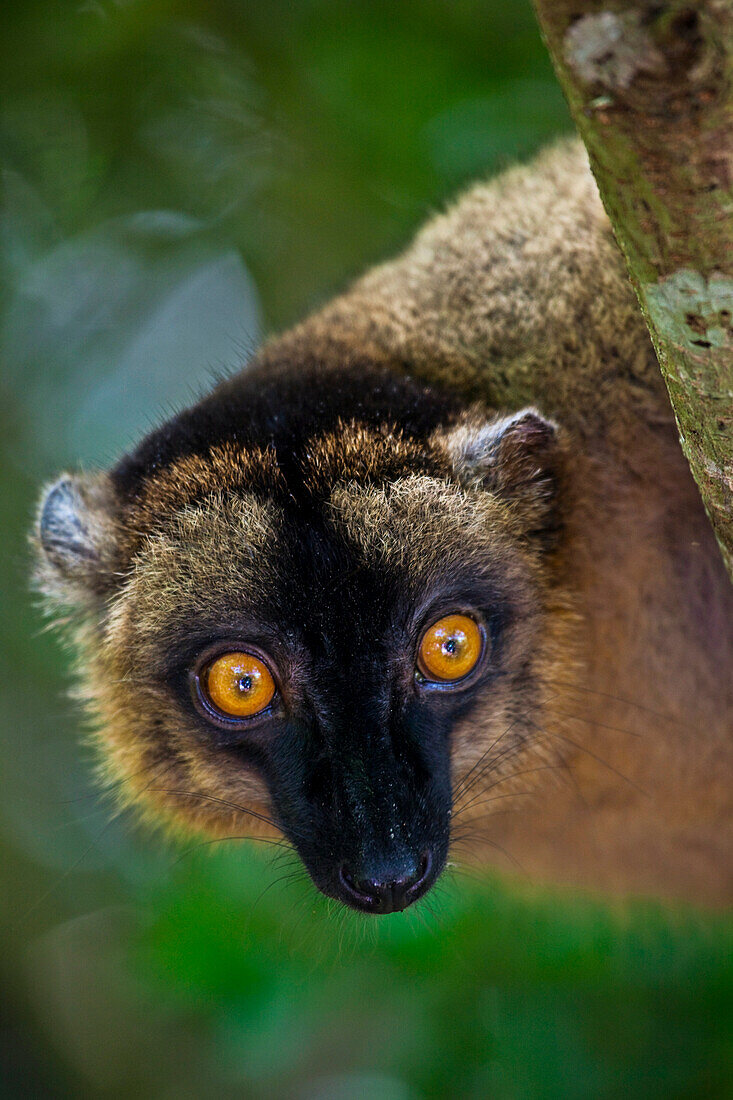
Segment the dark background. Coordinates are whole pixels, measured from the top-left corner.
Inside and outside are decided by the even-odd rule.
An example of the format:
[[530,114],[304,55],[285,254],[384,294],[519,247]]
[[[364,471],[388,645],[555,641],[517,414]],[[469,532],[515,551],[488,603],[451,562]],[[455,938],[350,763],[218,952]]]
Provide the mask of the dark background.
[[28,595],[26,537],[40,483],[66,466],[106,464],[152,425],[244,359],[262,336],[295,320],[371,263],[387,256],[463,185],[533,151],[571,126],[527,3],[522,0],[348,0],[87,0],[26,1],[0,7],[0,148],[2,152],[0,472],[3,567],[0,738],[0,1087],[3,1096],[284,1097],[300,1100],[408,1100],[425,1097],[716,1097],[730,1089],[732,921],[648,902],[610,904],[539,889],[498,853],[496,874],[452,870],[421,907],[378,921],[346,913],[318,897],[290,858],[275,860],[238,842],[173,850],[112,809],[94,785],[92,752],[79,746],[80,715],[67,696],[68,664]]

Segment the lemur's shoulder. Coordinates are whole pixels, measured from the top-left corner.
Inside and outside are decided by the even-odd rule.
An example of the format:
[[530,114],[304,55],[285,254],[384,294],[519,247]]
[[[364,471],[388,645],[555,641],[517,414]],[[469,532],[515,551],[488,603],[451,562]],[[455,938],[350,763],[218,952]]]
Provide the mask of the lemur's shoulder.
[[499,408],[517,408],[531,402],[583,434],[621,423],[628,417],[673,423],[653,348],[580,142],[567,140],[554,145],[530,164],[513,167],[494,180],[473,186],[446,211],[430,220],[400,257],[372,269],[339,298],[287,335],[286,344],[322,344],[328,355],[349,355],[354,347],[387,364],[403,364],[413,375]]

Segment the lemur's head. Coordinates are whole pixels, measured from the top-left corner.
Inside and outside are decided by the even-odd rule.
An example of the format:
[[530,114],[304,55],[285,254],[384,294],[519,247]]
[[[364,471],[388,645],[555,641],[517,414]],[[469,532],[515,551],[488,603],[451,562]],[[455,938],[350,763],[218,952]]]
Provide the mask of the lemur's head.
[[532,409],[509,415],[480,414],[389,369],[358,362],[326,370],[307,352],[296,367],[273,354],[155,432],[107,475],[61,477],[44,495],[37,530],[40,584],[55,608],[78,611],[81,680],[95,718],[102,758],[123,799],[135,799],[159,820],[223,837],[252,835],[272,821],[293,844],[319,889],[355,908],[377,914],[404,908],[428,891],[447,861],[455,790],[471,769],[472,797],[512,770],[537,736],[536,715],[565,614],[549,565],[557,543],[560,448],[555,427]]

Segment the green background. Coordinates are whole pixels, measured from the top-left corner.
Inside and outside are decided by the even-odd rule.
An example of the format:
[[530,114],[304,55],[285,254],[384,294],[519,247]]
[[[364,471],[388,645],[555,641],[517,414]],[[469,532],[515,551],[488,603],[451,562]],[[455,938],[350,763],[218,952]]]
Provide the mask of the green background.
[[570,124],[527,3],[516,0],[349,0],[87,0],[25,1],[0,8],[0,148],[2,152],[0,473],[3,568],[0,739],[0,1089],[8,1096],[380,1098],[463,1097],[712,1097],[730,1095],[732,922],[723,917],[646,902],[608,904],[540,889],[515,871],[512,878],[452,869],[420,907],[380,920],[360,918],[317,897],[292,856],[238,841],[173,850],[118,815],[95,789],[89,752],[79,746],[80,715],[66,694],[68,663],[29,596],[26,537],[40,483],[65,466],[106,464],[162,417],[243,361],[262,336],[293,321],[369,264],[390,254],[461,186],[535,150]]

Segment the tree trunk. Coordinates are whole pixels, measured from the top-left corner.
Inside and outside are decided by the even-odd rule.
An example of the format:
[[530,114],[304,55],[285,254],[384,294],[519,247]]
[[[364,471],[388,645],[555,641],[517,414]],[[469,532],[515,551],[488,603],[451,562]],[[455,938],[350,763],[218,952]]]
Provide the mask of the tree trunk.
[[594,173],[652,337],[677,420],[681,440],[732,579],[733,571],[733,8],[730,0],[699,0],[695,3],[657,0],[534,0],[541,29],[577,126],[586,145]]

